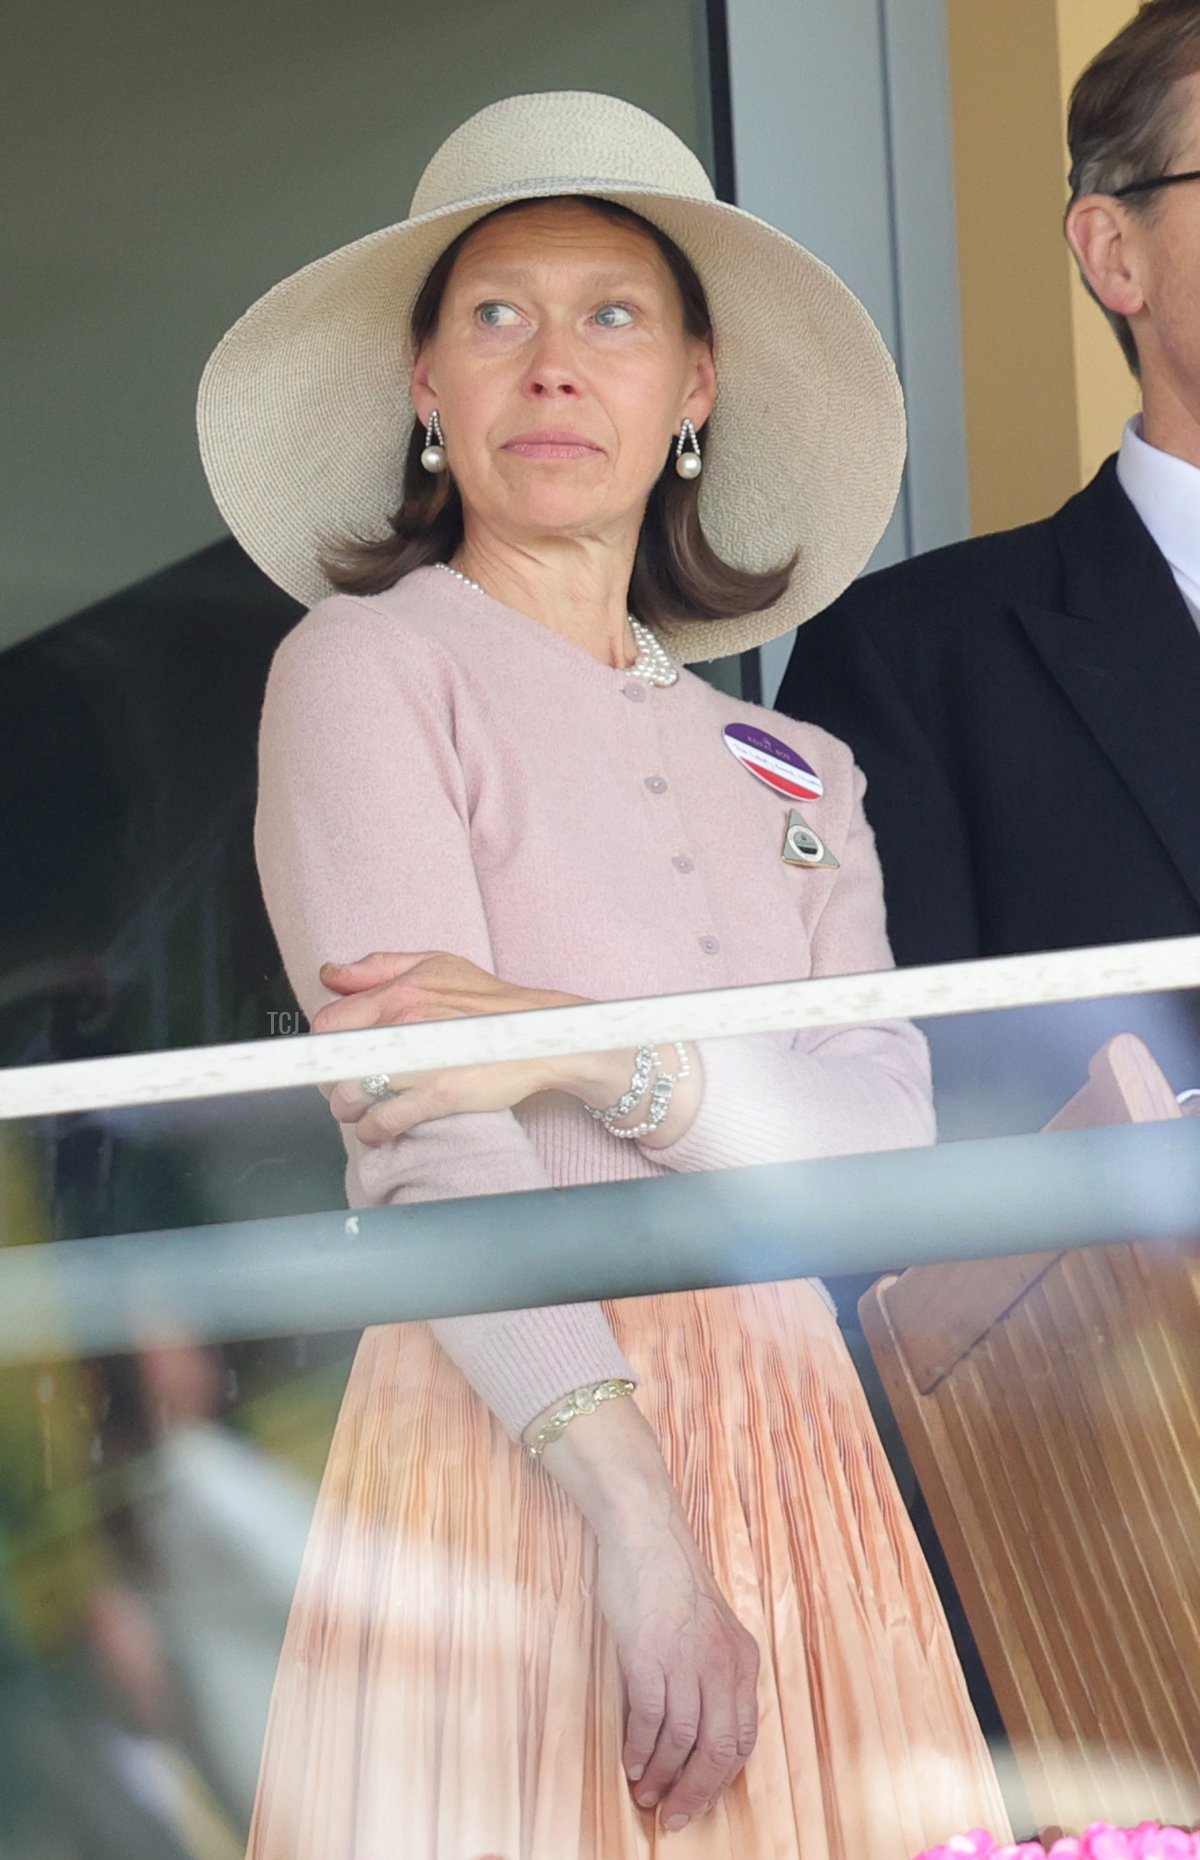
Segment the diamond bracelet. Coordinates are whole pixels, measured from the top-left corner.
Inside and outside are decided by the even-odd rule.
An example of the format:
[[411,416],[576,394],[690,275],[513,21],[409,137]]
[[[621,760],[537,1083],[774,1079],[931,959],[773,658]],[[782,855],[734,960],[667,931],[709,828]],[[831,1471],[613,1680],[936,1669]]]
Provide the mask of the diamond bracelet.
[[[616,1105],[600,1111],[587,1107],[613,1136],[622,1140],[636,1139],[653,1132],[662,1124],[668,1113],[675,1085],[690,1075],[691,1068],[685,1045],[673,1042],[678,1059],[677,1069],[674,1073],[664,1070],[657,1048],[638,1048],[637,1067],[629,1090]],[[632,1127],[622,1128],[615,1122],[619,1117],[627,1114],[644,1094],[651,1070],[658,1073],[650,1090],[646,1119]],[[644,1069],[642,1063],[643,1055],[648,1055],[649,1067]],[[642,1089],[634,1091],[640,1080]]]
[[637,1049],[634,1070],[629,1088],[615,1104],[601,1110],[585,1105],[589,1115],[607,1126],[610,1119],[617,1119],[627,1116],[644,1097],[657,1062],[657,1053],[653,1047],[642,1046]]
[[573,1419],[580,1415],[593,1412],[599,1404],[633,1394],[635,1385],[630,1379],[614,1378],[599,1383],[578,1388],[564,1400],[540,1429],[527,1449],[530,1458],[536,1460],[540,1458],[546,1446],[559,1438]]

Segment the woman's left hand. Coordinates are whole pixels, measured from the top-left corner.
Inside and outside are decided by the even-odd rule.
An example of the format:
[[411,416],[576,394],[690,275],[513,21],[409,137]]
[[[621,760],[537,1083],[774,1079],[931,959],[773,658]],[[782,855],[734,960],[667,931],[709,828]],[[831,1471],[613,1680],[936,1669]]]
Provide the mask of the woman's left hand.
[[[349,964],[322,964],[321,981],[344,997],[320,1008],[310,1024],[313,1033],[329,1033],[581,1004],[583,997],[522,987],[503,981],[466,959],[443,952],[376,952]],[[381,1099],[364,1094],[359,1081],[344,1081],[325,1089],[333,1112],[340,1122],[355,1124],[358,1137],[367,1146],[379,1146],[425,1122],[450,1115],[509,1109],[538,1092],[556,1088],[562,1082],[552,1060],[528,1060],[475,1065],[409,1075],[388,1074],[397,1097]]]

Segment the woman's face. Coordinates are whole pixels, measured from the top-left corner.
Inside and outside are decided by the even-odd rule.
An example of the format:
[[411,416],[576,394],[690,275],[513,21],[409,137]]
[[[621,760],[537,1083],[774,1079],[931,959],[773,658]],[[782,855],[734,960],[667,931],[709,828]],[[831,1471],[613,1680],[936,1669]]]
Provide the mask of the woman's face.
[[422,423],[438,408],[451,469],[461,494],[468,537],[476,524],[511,539],[543,535],[625,536],[640,525],[645,505],[684,417],[701,426],[715,399],[715,373],[708,343],[685,332],[679,288],[652,237],[574,200],[539,204],[489,220],[464,244],[448,280],[435,333],[418,356],[413,375],[414,406]]

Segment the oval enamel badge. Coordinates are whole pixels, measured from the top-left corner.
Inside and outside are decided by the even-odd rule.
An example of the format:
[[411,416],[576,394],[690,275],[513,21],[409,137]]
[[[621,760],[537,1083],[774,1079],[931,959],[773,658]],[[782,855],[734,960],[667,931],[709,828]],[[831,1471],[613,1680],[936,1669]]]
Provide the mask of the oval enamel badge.
[[748,771],[777,792],[791,799],[812,801],[824,795],[823,782],[807,762],[786,744],[762,730],[744,724],[730,724],[723,733],[726,746]]

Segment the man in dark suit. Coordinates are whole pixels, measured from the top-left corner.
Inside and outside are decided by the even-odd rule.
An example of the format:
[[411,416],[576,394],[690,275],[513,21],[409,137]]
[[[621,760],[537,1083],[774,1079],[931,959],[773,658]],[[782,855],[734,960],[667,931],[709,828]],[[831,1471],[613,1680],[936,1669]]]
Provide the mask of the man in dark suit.
[[[971,540],[867,577],[800,632],[777,702],[782,711],[820,723],[850,743],[868,778],[867,810],[878,839],[896,961],[917,964],[1200,932],[1200,0],[1151,0],[1080,78],[1071,105],[1072,198],[1065,230],[1088,287],[1109,316],[1142,387],[1143,411],[1092,483],[1046,521]],[[1015,1128],[1049,1114],[1080,1079],[1089,1051],[1124,1025],[1143,1032],[1180,1085],[1199,1084],[1194,1025],[1184,1008],[1151,1002],[1077,1017],[1080,1035],[1043,1017],[1042,1088],[1018,1091],[1006,1120]],[[943,1075],[963,1093],[968,1042],[942,1029]],[[999,1128],[994,1104],[957,1117],[960,1130]],[[987,1050],[974,1046],[981,1087],[996,1076],[997,1028]],[[1008,1029],[1010,1084],[1026,1039],[1015,1017]]]

